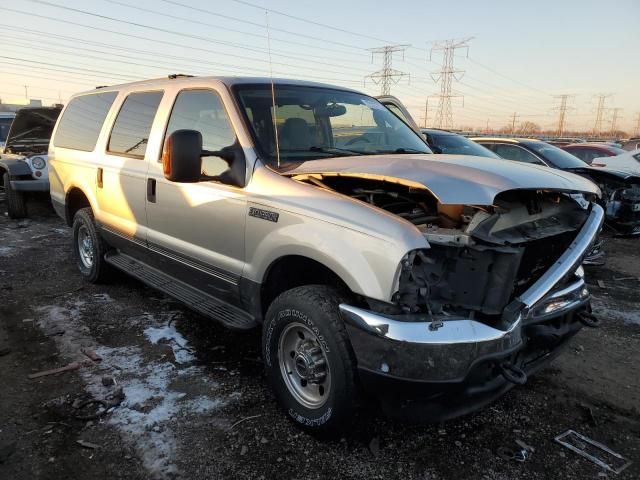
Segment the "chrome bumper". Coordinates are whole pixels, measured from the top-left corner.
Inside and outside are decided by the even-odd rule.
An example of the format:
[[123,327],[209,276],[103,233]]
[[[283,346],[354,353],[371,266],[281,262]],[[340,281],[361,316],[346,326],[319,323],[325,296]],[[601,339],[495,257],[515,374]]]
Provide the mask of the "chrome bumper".
[[[345,304],[339,305],[360,368],[373,372],[413,381],[438,382],[462,382],[475,364],[484,360],[506,356],[522,348],[522,330],[526,325],[568,313],[588,303],[590,296],[580,272],[576,271],[599,231],[605,214],[600,206],[594,205],[590,215],[573,243],[554,265],[533,285],[505,309],[508,313],[502,320],[508,320],[505,328],[495,328],[475,320],[466,318],[438,318],[433,322],[424,315],[414,316],[402,315],[396,316],[380,314]],[[558,289],[557,284],[566,280],[569,275],[574,275],[574,280],[568,285]]]

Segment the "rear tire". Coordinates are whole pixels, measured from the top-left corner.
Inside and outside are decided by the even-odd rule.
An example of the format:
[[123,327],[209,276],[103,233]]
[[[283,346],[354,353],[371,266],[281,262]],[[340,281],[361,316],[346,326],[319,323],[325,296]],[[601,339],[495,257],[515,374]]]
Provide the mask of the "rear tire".
[[97,230],[93,214],[91,208],[87,207],[77,211],[74,217],[73,226],[73,253],[78,268],[85,279],[92,283],[100,283],[106,281],[111,273],[110,266],[105,262],[104,255],[108,250],[108,246],[100,236]]
[[348,428],[355,408],[357,394],[355,360],[339,311],[340,297],[336,290],[326,286],[314,285],[294,288],[281,294],[269,307],[263,327],[262,341],[267,377],[280,405],[295,424],[312,433],[324,436],[332,436]]
[[27,215],[27,211],[25,194],[22,192],[14,190],[11,185],[9,175],[6,171],[3,176],[3,184],[5,195],[8,214],[10,218],[16,219],[25,218]]

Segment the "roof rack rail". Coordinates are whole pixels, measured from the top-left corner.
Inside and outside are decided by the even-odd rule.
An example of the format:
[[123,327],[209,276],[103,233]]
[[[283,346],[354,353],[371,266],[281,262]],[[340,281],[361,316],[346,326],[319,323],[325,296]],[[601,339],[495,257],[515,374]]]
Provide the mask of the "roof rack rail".
[[96,86],[95,89],[99,89],[108,87],[108,85],[98,85],[100,86]]
[[188,78],[193,77],[193,75],[187,74],[169,74],[168,77],[169,79],[184,78]]

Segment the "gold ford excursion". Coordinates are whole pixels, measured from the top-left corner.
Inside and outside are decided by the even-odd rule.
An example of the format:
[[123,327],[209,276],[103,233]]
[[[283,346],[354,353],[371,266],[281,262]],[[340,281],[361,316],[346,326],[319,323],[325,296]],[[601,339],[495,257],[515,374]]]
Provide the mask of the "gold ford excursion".
[[233,329],[263,328],[263,355],[268,378],[280,405],[294,422],[317,433],[331,433],[347,426],[358,400],[375,397],[389,415],[425,422],[464,414],[492,401],[545,364],[583,325],[596,326],[580,263],[602,225],[603,211],[594,201],[601,192],[584,177],[536,166],[470,156],[432,155],[424,139],[373,98],[355,91],[307,82],[258,78],[176,77],[101,88],[73,96],[57,122],[49,151],[51,196],[57,212],[73,229],[73,249],[79,270],[88,281],[98,282],[116,268],[178,299],[196,311]]

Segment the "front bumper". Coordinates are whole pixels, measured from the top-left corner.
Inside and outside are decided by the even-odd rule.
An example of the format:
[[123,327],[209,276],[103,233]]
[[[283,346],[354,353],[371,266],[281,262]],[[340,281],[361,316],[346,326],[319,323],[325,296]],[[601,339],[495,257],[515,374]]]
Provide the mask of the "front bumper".
[[[575,239],[566,251],[545,274],[526,291],[507,306],[498,325],[491,326],[471,318],[429,318],[425,315],[385,315],[341,303],[340,308],[363,380],[378,377],[411,383],[446,384],[467,384],[476,372],[518,355],[541,341],[543,348],[537,348],[536,352],[543,352],[548,345],[556,346],[579,329],[579,320],[572,314],[580,309],[587,310],[590,296],[578,267],[589,250],[601,227],[604,216],[602,208],[594,204],[590,215]],[[543,338],[552,339],[544,344]]]
[[19,191],[46,192],[50,191],[50,186],[48,178],[44,179],[20,180],[11,180],[11,186],[14,190]]

